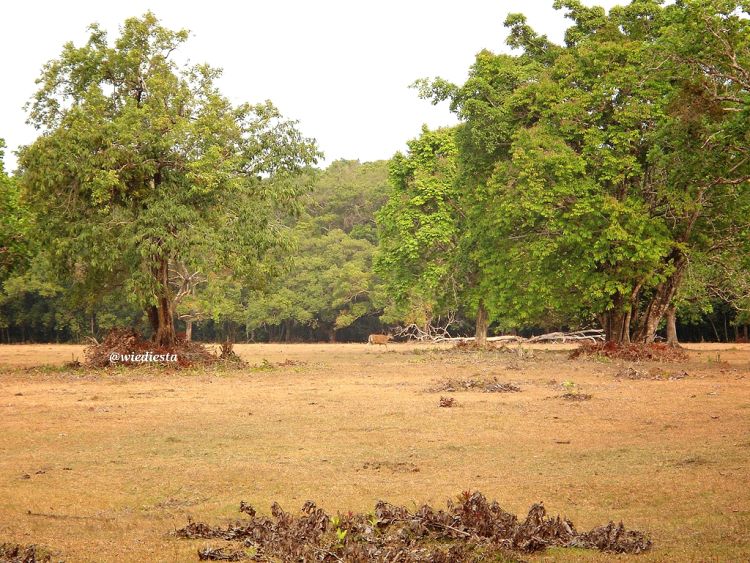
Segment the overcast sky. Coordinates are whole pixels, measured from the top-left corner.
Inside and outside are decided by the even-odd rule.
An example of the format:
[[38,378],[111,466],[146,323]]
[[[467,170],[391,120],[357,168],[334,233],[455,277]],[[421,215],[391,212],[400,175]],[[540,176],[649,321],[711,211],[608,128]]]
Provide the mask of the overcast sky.
[[[37,132],[25,123],[24,104],[32,94],[43,63],[58,56],[66,40],[80,45],[87,39],[86,25],[96,21],[108,30],[112,41],[124,19],[152,10],[169,29],[189,28],[192,37],[182,49],[182,57],[195,63],[204,62],[225,69],[219,87],[233,102],[272,100],[286,117],[297,119],[304,134],[317,138],[328,162],[340,158],[370,160],[389,158],[419,132],[423,122],[432,127],[455,123],[446,105],[434,107],[408,87],[416,78],[441,76],[455,82],[463,82],[476,53],[484,48],[497,52],[506,51],[503,22],[508,12],[523,12],[535,29],[560,43],[567,23],[561,13],[552,9],[552,0],[412,0],[369,2],[329,0],[286,0],[233,2],[218,0],[196,2],[151,0],[112,3],[103,1],[36,2],[32,0],[5,3],[0,21],[0,51],[3,63],[0,91],[0,134],[11,151],[34,140]],[[620,0],[584,1],[610,8]],[[6,169],[15,169],[15,156],[6,153]]]

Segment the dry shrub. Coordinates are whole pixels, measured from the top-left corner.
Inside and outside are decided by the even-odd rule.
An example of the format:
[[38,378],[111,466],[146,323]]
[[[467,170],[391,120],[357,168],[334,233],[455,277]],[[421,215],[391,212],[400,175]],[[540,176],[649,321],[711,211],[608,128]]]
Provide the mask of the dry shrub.
[[457,406],[457,401],[452,397],[447,397],[441,396],[439,402],[439,407],[448,408],[449,408]]
[[0,546],[0,562],[5,563],[48,563],[52,561],[52,555],[45,550],[35,545],[30,545],[24,546],[19,544],[9,543],[2,543]]
[[491,393],[520,392],[520,388],[516,385],[511,383],[504,383],[493,377],[492,379],[466,379],[448,378],[441,382],[429,391],[433,392],[479,391]]
[[664,362],[683,361],[687,359],[687,353],[680,347],[662,343],[636,344],[619,345],[612,342],[596,343],[586,342],[571,352],[570,358],[593,356],[598,356],[629,361],[660,361]]
[[584,401],[592,399],[592,395],[583,393],[575,392],[566,392],[558,397],[569,401]]
[[118,353],[120,357],[130,354],[143,354],[150,352],[155,355],[168,354],[176,354],[177,362],[164,362],[170,365],[175,364],[182,367],[198,364],[208,364],[218,361],[217,356],[213,354],[202,344],[182,339],[177,339],[174,347],[163,347],[157,346],[152,342],[143,338],[137,331],[127,328],[115,328],[110,331],[101,343],[90,345],[84,352],[87,364],[92,367],[107,367],[115,364],[128,366],[141,365],[141,362],[118,361],[112,362],[110,356]]
[[[582,533],[577,532],[572,522],[565,518],[547,516],[543,504],[534,504],[523,521],[505,511],[495,502],[490,502],[480,493],[463,492],[456,502],[448,501],[446,510],[424,505],[414,512],[379,500],[371,514],[349,512],[331,517],[309,500],[299,515],[284,512],[277,503],[273,504],[270,517],[259,516],[252,507],[243,502],[239,507],[249,518],[224,527],[212,527],[203,523],[189,522],[187,526],[174,532],[180,538],[225,540],[253,551],[253,559],[259,561],[321,561],[382,562],[399,561],[405,563],[430,562],[463,562],[485,560],[519,561],[513,553],[529,553],[541,551],[549,547],[570,547],[599,550],[614,553],[640,553],[651,549],[651,541],[641,532],[610,523]],[[234,549],[217,553],[235,556],[242,551]]]
[[233,348],[234,344],[231,340],[226,340],[220,347],[220,352],[219,359],[224,360],[222,361],[238,364],[244,364],[243,360],[237,355]]

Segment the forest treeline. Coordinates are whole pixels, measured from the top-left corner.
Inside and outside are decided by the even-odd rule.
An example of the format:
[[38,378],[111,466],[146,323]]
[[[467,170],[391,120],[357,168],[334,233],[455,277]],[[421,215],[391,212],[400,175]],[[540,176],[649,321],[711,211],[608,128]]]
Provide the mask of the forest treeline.
[[200,340],[365,341],[367,334],[400,327],[413,333],[473,334],[481,344],[488,334],[602,327],[611,343],[651,342],[660,334],[685,340],[747,340],[750,304],[750,4],[736,0],[681,0],[665,6],[657,0],[636,0],[608,11],[572,0],[556,0],[571,22],[561,46],[536,33],[520,13],[507,17],[509,53],[479,52],[463,85],[432,77],[414,82],[419,95],[433,103],[446,103],[459,119],[456,126],[424,131],[388,162],[337,161],[320,170],[318,145],[270,103],[232,105],[215,84],[220,71],[207,65],[180,66],[172,59],[189,34],[164,28],[153,14],[127,20],[114,43],[95,24],[85,46],[68,45],[44,67],[28,109],[30,122],[41,131],[37,141],[19,150],[19,168],[12,175],[0,168],[0,338],[4,341],[79,341],[119,326],[134,326],[166,346],[181,332]]

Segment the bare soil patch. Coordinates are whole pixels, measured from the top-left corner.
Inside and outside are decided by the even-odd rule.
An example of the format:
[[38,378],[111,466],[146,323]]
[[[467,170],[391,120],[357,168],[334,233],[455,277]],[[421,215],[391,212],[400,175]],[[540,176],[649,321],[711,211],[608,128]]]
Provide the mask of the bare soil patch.
[[[611,520],[648,533],[654,548],[637,556],[638,563],[685,561],[750,561],[750,439],[747,422],[750,411],[750,345],[686,345],[687,360],[670,364],[594,357],[567,360],[572,344],[534,345],[535,357],[517,361],[522,370],[511,369],[508,353],[455,353],[447,346],[393,344],[387,351],[362,344],[236,344],[233,349],[247,365],[221,363],[180,368],[64,368],[63,363],[81,355],[83,347],[67,345],[0,345],[0,542],[55,547],[53,559],[89,563],[196,560],[197,549],[236,549],[223,539],[177,539],[164,531],[183,527],[189,517],[225,528],[236,520],[236,500],[242,498],[258,507],[298,507],[311,498],[329,514],[367,514],[380,497],[407,508],[412,515],[424,504],[445,509],[444,500],[463,490],[479,490],[523,521],[531,504],[541,498],[550,514],[563,514],[584,531]],[[607,552],[550,546],[543,552],[508,554],[508,560],[605,563],[632,558]],[[523,392],[424,392],[443,380],[489,380],[519,384]],[[689,377],[671,380],[617,378],[628,366],[649,374],[687,372]],[[565,391],[568,380],[595,399],[576,403],[550,397]],[[439,396],[457,397],[461,408],[439,409]],[[265,360],[273,369],[252,369]]]

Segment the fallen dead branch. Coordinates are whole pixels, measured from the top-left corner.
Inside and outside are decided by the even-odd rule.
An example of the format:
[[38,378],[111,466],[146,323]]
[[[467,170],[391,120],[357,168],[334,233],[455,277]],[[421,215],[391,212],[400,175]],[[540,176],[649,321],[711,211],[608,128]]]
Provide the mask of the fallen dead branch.
[[449,334],[449,327],[455,323],[455,312],[451,312],[446,317],[440,317],[421,326],[415,323],[411,323],[402,327],[398,327],[393,330],[393,336],[410,341],[425,342],[434,342],[451,341],[455,339]]
[[609,523],[586,532],[578,532],[568,518],[548,517],[542,503],[533,505],[523,520],[505,511],[495,502],[490,502],[480,493],[463,492],[456,502],[448,501],[445,511],[424,505],[415,511],[380,501],[371,514],[346,512],[332,517],[312,502],[306,502],[299,515],[284,512],[278,504],[273,504],[270,517],[259,516],[249,505],[241,502],[241,509],[249,518],[224,527],[213,527],[204,523],[192,522],[174,533],[180,538],[222,540],[233,543],[230,550],[211,548],[199,556],[236,556],[242,553],[241,548],[250,548],[255,561],[310,561],[401,562],[405,563],[430,562],[442,563],[493,560],[519,561],[513,553],[529,553],[541,551],[549,547],[572,547],[616,553],[640,553],[651,549],[652,542],[640,531],[626,530],[622,524]]
[[[586,341],[592,343],[605,341],[604,331],[600,329],[586,329],[586,330],[567,332],[556,332],[548,333],[527,338],[515,335],[507,335],[488,337],[485,341],[493,343],[497,342],[504,343],[562,343]],[[446,342],[463,342],[468,343],[476,341],[475,337],[456,337],[452,338],[443,338],[438,341]]]
[[603,342],[605,338],[604,331],[600,329],[587,329],[585,330],[570,332],[554,332],[529,338],[527,342],[537,342],[562,343],[584,341],[593,342]]

